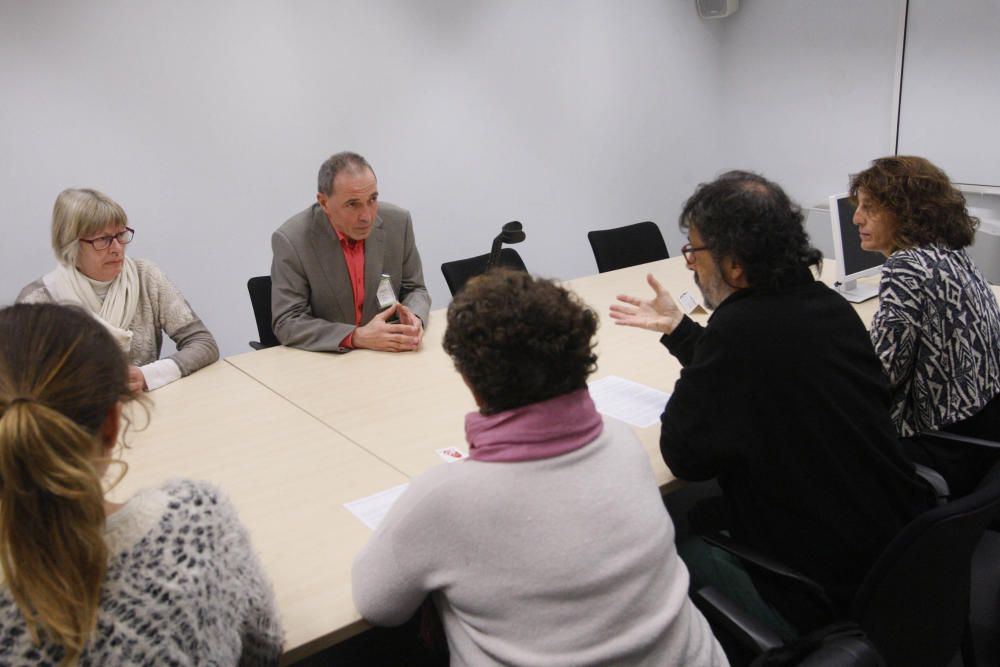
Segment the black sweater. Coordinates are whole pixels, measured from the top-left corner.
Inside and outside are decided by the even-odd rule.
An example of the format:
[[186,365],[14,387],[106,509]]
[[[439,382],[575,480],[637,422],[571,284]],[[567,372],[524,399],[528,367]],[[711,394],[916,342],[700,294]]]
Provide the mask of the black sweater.
[[862,321],[842,296],[809,276],[780,289],[742,289],[725,299],[704,328],[687,318],[662,342],[684,367],[662,416],[661,453],[674,475],[683,480],[704,480],[717,477],[723,492],[732,536],[823,583],[833,599],[845,607],[878,555],[900,528],[931,504],[929,493],[902,452],[890,419],[888,386]]

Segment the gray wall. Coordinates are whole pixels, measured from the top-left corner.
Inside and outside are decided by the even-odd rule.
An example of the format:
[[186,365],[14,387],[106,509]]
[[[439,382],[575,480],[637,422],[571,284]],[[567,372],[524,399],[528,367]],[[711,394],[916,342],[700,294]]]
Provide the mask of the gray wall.
[[12,301],[20,287],[52,268],[48,231],[52,201],[62,187],[99,187],[124,205],[138,234],[129,252],[159,262],[216,335],[225,355],[241,352],[256,334],[245,289],[246,277],[269,271],[271,231],[314,199],[316,167],[328,154],[347,147],[364,153],[377,169],[382,197],[411,209],[434,305],[445,306],[449,297],[438,267],[444,261],[484,252],[500,224],[513,218],[524,222],[529,239],[518,248],[531,270],[568,279],[596,271],[585,231],[647,219],[658,221],[674,254],[683,242],[676,227],[677,210],[695,185],[730,167],[754,168],[781,182],[806,205],[844,188],[847,172],[888,151],[898,1],[746,0],[737,15],[720,21],[699,20],[693,2],[677,0],[421,0],[254,2],[0,2],[0,219],[6,240],[0,247],[0,304]]
[[902,85],[899,153],[925,156],[946,171],[954,182],[1000,187],[1000,125],[997,121],[997,111],[1000,106],[1000,86],[996,84],[1000,62],[997,40],[1000,35],[1000,0],[962,0],[958,2],[940,2],[936,0],[910,0],[907,27],[906,60]]
[[[722,159],[724,166],[751,168],[780,183],[804,206],[827,205],[828,196],[848,190],[848,174],[864,169],[872,158],[892,153],[893,105],[896,48],[902,5],[898,0],[840,0],[834,2],[787,0],[746,1],[732,20],[725,20],[721,50],[725,96],[726,147]],[[807,227],[817,246],[833,257],[828,213],[809,216]]]

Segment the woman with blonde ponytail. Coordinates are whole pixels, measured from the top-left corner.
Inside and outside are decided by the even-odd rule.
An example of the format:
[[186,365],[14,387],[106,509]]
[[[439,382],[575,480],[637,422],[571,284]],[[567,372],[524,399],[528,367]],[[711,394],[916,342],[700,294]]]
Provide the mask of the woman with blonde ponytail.
[[275,664],[281,653],[281,637],[270,589],[234,510],[216,489],[203,483],[181,481],[142,491],[121,506],[105,500],[101,481],[109,466],[122,421],[122,405],[130,399],[127,361],[108,330],[81,309],[48,304],[21,304],[0,310],[0,569],[0,664],[100,665],[125,664]]

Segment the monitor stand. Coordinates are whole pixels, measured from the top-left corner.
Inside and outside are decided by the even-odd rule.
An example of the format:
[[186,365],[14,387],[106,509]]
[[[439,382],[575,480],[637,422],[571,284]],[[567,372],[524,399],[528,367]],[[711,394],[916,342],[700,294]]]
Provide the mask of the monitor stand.
[[860,303],[878,296],[878,284],[863,283],[858,284],[857,280],[849,280],[842,283],[837,283],[836,287],[840,294],[847,300],[853,303]]

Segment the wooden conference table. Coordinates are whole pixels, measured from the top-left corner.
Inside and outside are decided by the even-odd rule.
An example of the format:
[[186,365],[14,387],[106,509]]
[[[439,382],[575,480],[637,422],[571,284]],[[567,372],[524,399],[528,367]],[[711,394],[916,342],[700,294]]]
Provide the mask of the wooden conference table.
[[[222,488],[236,506],[274,587],[277,603],[286,631],[286,661],[294,661],[364,629],[353,606],[349,574],[351,559],[370,536],[370,530],[343,508],[343,503],[407,482],[406,476],[377,459],[224,360],[150,394],[154,404],[147,429],[126,433],[128,472],[111,494],[114,500],[126,499],[138,489],[176,478],[207,480]],[[140,427],[144,419],[141,409],[132,411]]]
[[[127,434],[128,449],[123,456],[131,468],[111,497],[122,500],[141,488],[173,478],[205,479],[219,485],[234,502],[273,583],[286,635],[286,665],[366,629],[351,600],[350,563],[371,532],[342,505],[397,485],[442,462],[434,449],[453,446],[464,450],[464,414],[475,409],[472,397],[440,346],[446,323],[445,309],[432,312],[421,349],[414,353],[396,354],[359,351],[344,355],[314,353],[282,347],[235,355],[150,394],[154,406],[148,428]],[[681,257],[574,280],[566,284],[599,314],[598,367],[592,381],[612,374],[670,393],[681,367],[659,343],[657,333],[615,325],[606,315],[617,294],[647,295],[645,276],[650,271],[676,296],[685,291],[701,297]],[[665,491],[676,481],[658,454],[658,425],[636,430],[648,452],[658,482]],[[869,323],[876,306],[875,300],[860,305],[859,313]],[[824,280],[832,281],[832,262],[825,262]],[[708,313],[695,313],[693,318],[704,323]]]

